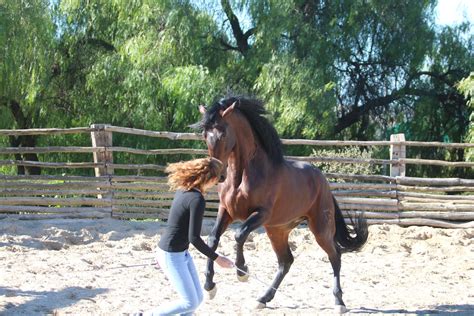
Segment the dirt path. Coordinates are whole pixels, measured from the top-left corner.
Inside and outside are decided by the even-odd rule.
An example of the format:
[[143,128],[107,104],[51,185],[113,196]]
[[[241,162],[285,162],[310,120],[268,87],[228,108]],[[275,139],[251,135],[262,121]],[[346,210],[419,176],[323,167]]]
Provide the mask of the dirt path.
[[[56,220],[52,221],[0,221],[0,315],[116,315],[149,308],[176,297],[162,273],[151,266],[120,268],[124,265],[149,264],[163,226],[156,222],[128,222],[109,220]],[[369,242],[361,252],[343,255],[341,278],[345,301],[352,314],[386,313],[391,314],[474,314],[474,229],[457,230],[422,227],[401,228],[397,226],[376,225],[370,227]],[[296,260],[275,297],[264,310],[253,311],[256,300],[267,289],[263,283],[270,284],[276,270],[276,258],[264,233],[259,232],[251,234],[245,253],[250,272],[260,280],[251,277],[247,283],[238,282],[234,272],[216,267],[217,295],[213,301],[205,300],[198,311],[197,315],[298,315],[331,314],[333,307],[332,284],[332,270],[325,254],[316,244],[307,228],[296,228],[290,237],[292,247]],[[222,237],[219,251],[234,258],[233,226]],[[206,259],[191,247],[202,280]],[[209,232],[212,222],[205,222],[203,236]]]

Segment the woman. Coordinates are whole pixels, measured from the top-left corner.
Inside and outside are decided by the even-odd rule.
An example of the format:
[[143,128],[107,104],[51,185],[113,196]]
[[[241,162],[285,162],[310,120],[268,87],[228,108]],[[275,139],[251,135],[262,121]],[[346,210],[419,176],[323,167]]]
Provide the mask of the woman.
[[159,242],[157,250],[158,263],[180,296],[180,299],[161,306],[145,313],[145,315],[164,315],[179,314],[186,315],[191,314],[196,310],[203,300],[203,293],[193,260],[188,251],[190,243],[199,251],[216,262],[220,267],[230,268],[234,266],[232,261],[214,252],[202,239],[200,235],[205,205],[204,192],[218,182],[223,166],[221,162],[214,158],[205,158],[171,164],[165,169],[168,174],[168,182],[172,190],[177,190],[170,210],[166,229]]

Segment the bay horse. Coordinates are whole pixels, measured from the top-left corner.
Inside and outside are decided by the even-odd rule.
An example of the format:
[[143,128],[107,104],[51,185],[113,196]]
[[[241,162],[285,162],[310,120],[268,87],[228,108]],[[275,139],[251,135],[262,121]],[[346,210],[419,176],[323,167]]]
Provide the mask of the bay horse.
[[[243,252],[243,246],[250,233],[263,225],[278,260],[278,270],[272,283],[264,295],[259,298],[257,308],[263,308],[272,299],[294,260],[288,241],[290,231],[302,222],[306,221],[318,244],[327,254],[333,269],[334,281],[335,310],[340,313],[346,312],[340,282],[341,253],[359,250],[368,239],[368,228],[366,220],[361,215],[351,220],[351,226],[346,225],[341,211],[330,189],[328,181],[319,169],[306,162],[286,160],[283,155],[281,141],[275,129],[267,119],[265,109],[261,101],[245,97],[230,97],[216,102],[208,109],[201,105],[202,120],[192,126],[201,129],[208,148],[209,155],[222,161],[226,171],[225,180],[218,184],[219,204],[216,222],[209,236],[208,245],[216,251],[221,236],[230,223],[241,220],[242,224],[235,235],[237,246],[235,265],[239,279],[248,278],[248,271]],[[206,268],[204,289],[210,292],[210,299],[215,295],[216,285],[213,281],[214,271],[213,260],[208,260]]]

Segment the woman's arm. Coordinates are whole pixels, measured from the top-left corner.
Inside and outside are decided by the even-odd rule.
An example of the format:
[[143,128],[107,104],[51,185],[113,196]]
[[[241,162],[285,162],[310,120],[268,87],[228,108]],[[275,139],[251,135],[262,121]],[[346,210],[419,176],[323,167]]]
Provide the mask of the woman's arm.
[[218,256],[202,239],[200,235],[205,207],[205,201],[203,197],[199,197],[194,198],[190,203],[190,218],[189,225],[188,238],[191,244],[199,251],[212,260],[217,260]]

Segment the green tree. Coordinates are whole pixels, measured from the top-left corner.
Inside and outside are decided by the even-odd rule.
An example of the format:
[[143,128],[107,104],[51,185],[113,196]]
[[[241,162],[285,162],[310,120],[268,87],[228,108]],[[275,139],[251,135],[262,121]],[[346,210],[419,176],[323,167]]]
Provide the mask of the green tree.
[[212,30],[213,24],[209,17],[201,14],[187,2],[161,1],[112,1],[88,2],[66,1],[61,4],[62,21],[65,25],[61,41],[68,52],[62,56],[65,81],[72,83],[66,91],[71,93],[68,99],[75,109],[85,111],[81,116],[84,123],[89,124],[98,120],[118,125],[133,126],[138,128],[182,130],[197,117],[195,108],[199,102],[210,100],[219,84],[210,74],[225,56],[213,51],[214,39],[204,35]]
[[[215,51],[214,46],[218,45],[212,34],[216,28],[210,17],[198,11],[186,1],[146,1],[62,1],[56,11],[61,33],[59,37],[58,64],[60,75],[56,79],[57,99],[69,113],[69,124],[73,126],[85,126],[95,123],[105,123],[122,126],[155,130],[185,131],[188,125],[198,120],[197,104],[211,102],[222,83],[222,79],[212,74],[226,57],[223,51]],[[145,148],[161,148],[177,145],[170,141],[159,139],[153,140],[114,134],[114,140],[122,145]],[[126,155],[117,154],[115,159],[129,159]],[[135,159],[145,159],[149,163],[152,158],[143,156]]]
[[[54,49],[54,28],[48,1],[1,1],[0,6],[0,112],[0,126],[7,128],[17,128],[21,129],[46,126],[51,119],[51,115],[54,111],[48,106],[49,90],[49,84],[53,75],[51,71]],[[35,147],[36,139],[30,136],[10,137],[10,146]],[[21,159],[37,161],[37,154],[26,154],[24,155],[16,155],[16,159]],[[37,168],[19,168],[20,174],[25,172],[37,174],[41,171]]]
[[[247,90],[265,98],[279,132],[286,137],[367,139],[387,139],[391,133],[404,132],[409,140],[424,140],[462,142],[468,126],[468,112],[463,95],[454,86],[474,68],[472,26],[468,23],[455,27],[438,28],[433,20],[436,1],[309,1],[222,1],[223,25],[231,25],[222,31],[222,45],[235,55],[236,69],[255,67],[256,71],[239,71],[250,76],[245,80],[238,78],[238,83],[255,82]],[[463,151],[428,151],[422,149],[413,151],[413,156],[436,159],[463,160]],[[432,167],[424,171],[416,169],[409,174],[432,174],[440,171]],[[465,170],[457,169],[456,173],[463,174]],[[232,76],[226,82],[232,82]]]
[[[462,96],[457,92],[452,83],[465,76],[472,67],[472,38],[468,36],[471,26],[467,24],[450,33],[445,30],[438,31],[434,22],[435,0],[415,1],[272,1],[231,1],[222,0],[222,25],[230,25],[228,32],[224,27],[220,38],[223,47],[239,55],[234,58],[240,66],[235,69],[254,67],[256,72],[240,71],[253,77],[243,80],[237,77],[238,82],[254,82],[246,87],[248,91],[263,95],[268,102],[280,131],[285,135],[309,137],[339,137],[363,139],[386,138],[391,129],[410,120],[413,116],[417,101],[428,95],[435,95],[439,87],[446,85],[447,74],[455,80],[449,81],[446,92],[455,95],[457,108],[463,105]],[[430,99],[429,106],[434,108],[442,106],[442,99]],[[465,128],[465,120],[456,120],[460,129]],[[444,61],[443,67],[434,67],[440,60]],[[239,20],[236,13],[242,12]]]
[[[470,25],[464,24],[455,27],[444,27],[437,35],[432,47],[432,51],[427,57],[428,59],[424,71],[420,71],[421,77],[416,80],[409,92],[415,99],[406,107],[411,110],[398,121],[401,130],[408,135],[408,139],[415,140],[450,142],[467,142],[466,135],[468,131],[470,110],[467,105],[467,94],[465,97],[457,88],[458,82],[469,74],[469,70],[474,69],[474,37],[469,34]],[[461,161],[465,160],[463,149],[448,150],[444,149],[412,148],[410,155],[428,159],[436,159]],[[436,167],[426,167],[422,169],[418,166],[410,166],[408,173],[428,176],[442,174],[448,176],[458,176],[463,177],[472,174],[472,170],[459,168],[452,170],[445,168],[441,170]]]
[[[0,104],[2,126],[19,128],[55,126],[86,126],[93,123],[106,123],[145,129],[183,131],[198,118],[197,104],[211,102],[229,92],[255,95],[265,100],[274,123],[282,137],[369,139],[387,139],[392,132],[404,132],[409,140],[463,141],[469,124],[469,112],[463,95],[455,85],[473,69],[473,39],[470,24],[440,29],[434,23],[435,0],[410,1],[319,0],[267,1],[253,0],[189,1],[61,0],[63,1],[9,2],[1,5],[1,34],[2,80]],[[117,136],[116,141],[140,147],[173,146],[165,140],[141,140]],[[420,152],[415,155],[432,158],[463,159],[463,151],[441,152]],[[68,139],[69,145],[84,144],[89,141],[86,136]],[[310,154],[307,148],[294,148],[290,154]],[[50,145],[65,143],[65,139],[58,137]],[[22,111],[11,111],[16,103]]]
[[[470,121],[469,128],[466,134],[465,141],[469,143],[474,143],[474,72],[471,72],[469,76],[461,80],[458,84],[458,88],[464,95],[467,100],[467,104],[470,110],[470,114],[469,117]],[[466,157],[466,161],[474,161],[474,149],[471,148],[465,151],[467,152]]]

